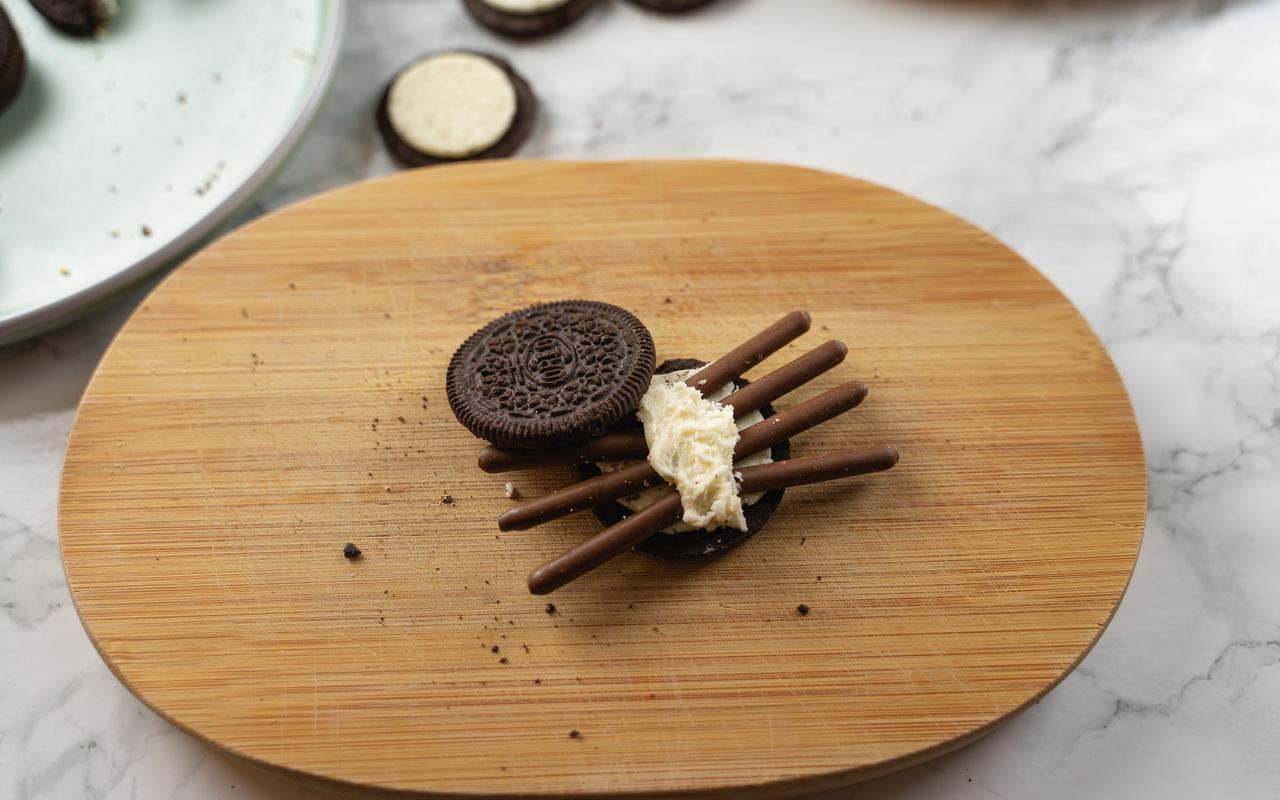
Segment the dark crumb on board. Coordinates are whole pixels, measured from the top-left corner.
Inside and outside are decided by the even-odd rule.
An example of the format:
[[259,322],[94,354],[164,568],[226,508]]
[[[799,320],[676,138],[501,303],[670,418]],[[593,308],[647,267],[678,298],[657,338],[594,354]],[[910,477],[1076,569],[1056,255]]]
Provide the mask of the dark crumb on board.
[[546,614],[552,615],[556,613],[556,607],[554,603],[547,603],[545,607]]
[[249,314],[247,308],[242,308],[241,311],[241,316],[244,318],[248,318]]
[[454,500],[450,494],[447,493],[442,496],[440,503],[446,505],[452,505],[454,502]]
[[384,312],[384,318],[389,319],[391,318],[391,314],[388,312]]
[[671,298],[669,297],[664,297],[664,301],[663,299],[664,304],[671,304],[672,302]]
[[569,731],[569,738],[574,739],[578,739],[582,737],[582,734],[576,729]]
[[497,654],[500,650],[500,649],[499,645],[494,644],[490,649],[491,652]]
[[528,645],[527,644],[523,644],[521,645],[525,653],[529,653],[530,649]]
[[808,605],[801,603],[796,608],[797,612],[802,616],[808,615],[811,609]]
[[630,610],[634,610],[634,605],[633,603],[629,603],[627,607]]
[[509,659],[507,657],[503,657],[499,659],[499,663],[504,665],[509,663]]
[[800,542],[801,545],[804,545],[808,537],[802,536]]
[[362,552],[360,548],[353,543],[349,542],[343,546],[343,556],[348,559],[354,559],[360,557]]
[[542,681],[541,680],[540,678],[536,678],[533,682],[535,685],[540,685]]
[[406,418],[403,416],[398,416],[398,421],[403,424],[406,423]]

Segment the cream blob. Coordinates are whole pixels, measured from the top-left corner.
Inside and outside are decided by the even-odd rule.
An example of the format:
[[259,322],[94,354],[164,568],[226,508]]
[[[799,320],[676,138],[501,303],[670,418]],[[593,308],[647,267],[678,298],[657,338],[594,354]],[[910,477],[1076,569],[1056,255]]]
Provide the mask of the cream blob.
[[[633,512],[645,508],[666,493],[667,487],[664,482],[619,499],[619,503]],[[773,463],[772,448],[765,449],[736,460],[735,471],[742,467]],[[753,411],[736,420],[736,425],[739,431],[764,420],[763,414],[759,411]],[[738,388],[729,384],[708,395],[706,399],[722,401]],[[691,532],[699,529],[681,521],[661,531],[670,534]],[[740,494],[743,507],[748,507],[760,501],[765,493]],[[610,472],[635,462],[603,462],[596,465],[603,472]],[[676,380],[685,381],[698,370],[687,369],[668,373]]]
[[476,154],[496,144],[510,129],[517,110],[517,98],[513,84],[506,72],[487,58],[469,53],[448,53],[428,57],[407,68],[395,80],[389,93],[387,111],[391,126],[404,141],[422,153],[441,158],[462,158]]
[[637,415],[644,426],[649,452],[648,461],[660,475],[680,493],[683,510],[683,523],[691,529],[713,529],[726,526],[746,531],[742,502],[734,475],[733,450],[738,440],[738,426],[733,417],[733,409],[717,402],[730,392],[727,388],[707,399],[683,381],[694,371],[686,370],[652,377],[649,389],[641,400]]
[[568,4],[569,0],[480,0],[486,5],[500,11],[515,15],[531,15],[548,12]]

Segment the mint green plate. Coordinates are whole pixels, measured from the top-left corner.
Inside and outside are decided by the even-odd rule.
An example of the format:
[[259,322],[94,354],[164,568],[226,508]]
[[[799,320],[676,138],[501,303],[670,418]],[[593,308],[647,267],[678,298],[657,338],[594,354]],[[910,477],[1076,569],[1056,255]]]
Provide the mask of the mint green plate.
[[4,3],[28,50],[29,74],[19,100],[0,115],[0,343],[16,340],[63,322],[192,249],[269,178],[301,137],[329,84],[338,53],[345,16],[344,0],[234,0],[174,1],[120,0],[121,13],[100,41],[69,38],[53,29],[23,0]]

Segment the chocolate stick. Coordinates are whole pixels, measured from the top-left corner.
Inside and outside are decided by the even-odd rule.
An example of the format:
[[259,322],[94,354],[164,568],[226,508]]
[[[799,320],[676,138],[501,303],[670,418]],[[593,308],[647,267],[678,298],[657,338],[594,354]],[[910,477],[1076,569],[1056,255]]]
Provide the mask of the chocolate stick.
[[[682,511],[679,495],[673,492],[608,528],[568,552],[541,565],[527,576],[530,593],[537,595],[547,594],[592,570],[681,519]],[[872,446],[826,455],[778,462],[741,469],[740,491],[745,494],[821,482],[891,469],[898,461],[898,451],[891,446]]]
[[[501,531],[521,530],[620,498],[661,482],[661,478],[646,461],[594,477],[511,508],[498,517],[498,526]],[[734,452],[735,458],[755,453],[829,420],[858,405],[866,397],[867,387],[860,382],[851,382],[836,387],[764,420],[741,431]]]
[[[585,443],[568,447],[525,451],[487,446],[481,452],[478,459],[479,466],[484,472],[497,473],[527,468],[568,465],[606,461],[642,460],[647,454],[647,446],[642,433],[605,434]],[[847,355],[848,347],[841,342],[832,339],[728,396],[721,402],[734,408],[735,418],[740,418],[782,397],[841,363]]]
[[703,394],[711,393],[748,371],[752,367],[809,330],[811,323],[811,316],[806,311],[794,311],[785,316],[731,351],[700,370],[685,382]]

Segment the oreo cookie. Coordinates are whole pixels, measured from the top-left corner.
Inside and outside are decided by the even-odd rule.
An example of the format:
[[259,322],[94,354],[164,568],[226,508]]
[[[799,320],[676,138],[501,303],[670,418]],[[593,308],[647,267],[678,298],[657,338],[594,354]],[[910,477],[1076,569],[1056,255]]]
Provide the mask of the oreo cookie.
[[515,38],[533,38],[548,35],[563,29],[575,21],[595,4],[595,0],[462,0],[464,8],[479,23],[502,35]]
[[398,72],[388,83],[376,110],[376,124],[389,152],[401,165],[412,167],[510,156],[529,136],[536,116],[537,101],[530,86],[503,58],[475,51],[448,51],[426,55]]
[[655,351],[651,334],[636,316],[617,306],[588,300],[570,300],[537,305],[504,315],[472,334],[454,353],[446,375],[446,392],[451,409],[460,422],[476,435],[500,447],[531,448],[564,446],[599,434],[636,409],[654,371]]
[[118,12],[117,0],[30,0],[32,6],[53,25],[66,33],[77,36],[91,36],[99,32]]
[[714,0],[630,0],[635,4],[652,11],[671,14],[693,11],[711,4]]
[[2,7],[0,7],[0,112],[4,111],[16,98],[20,92],[26,76],[26,54],[16,29]]
[[[712,530],[698,530],[673,533],[658,533],[635,546],[637,550],[659,557],[686,559],[697,559],[715,556],[741,544],[765,526],[778,507],[786,490],[772,490],[763,493],[755,503],[744,505],[744,514],[747,525],[746,532],[727,526]],[[607,527],[617,523],[634,512],[619,501],[596,507],[593,511],[597,518]],[[707,363],[696,359],[672,359],[664,362],[654,371],[658,374],[700,368]],[[786,460],[790,455],[789,441],[784,440],[770,448],[772,461]],[[583,480],[602,474],[600,468],[592,463],[578,466],[578,477]],[[621,430],[642,430],[640,422],[632,414],[617,427]],[[770,404],[760,409],[761,415],[766,418],[776,413]],[[740,388],[750,383],[741,377],[734,382]]]

